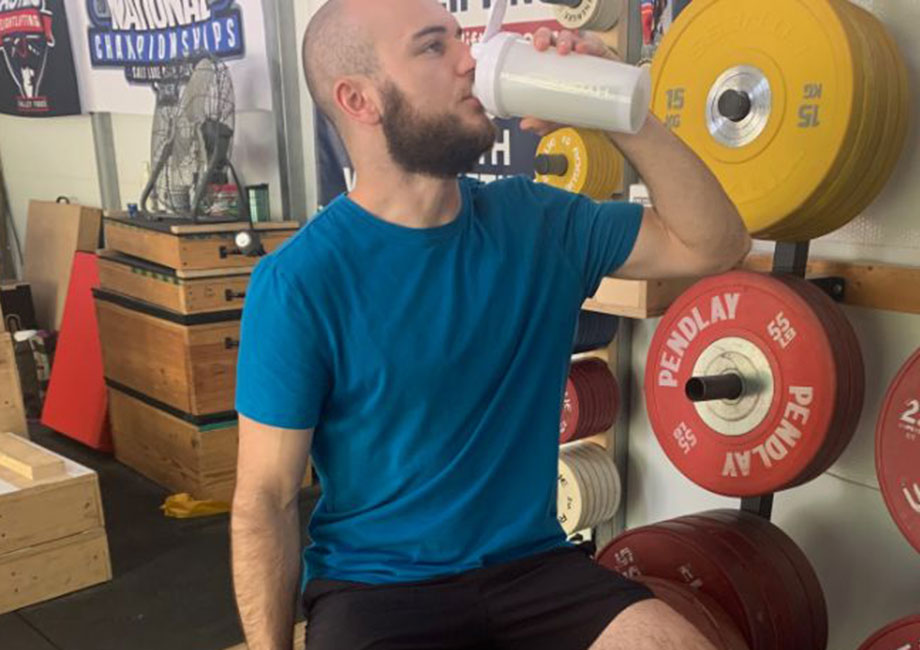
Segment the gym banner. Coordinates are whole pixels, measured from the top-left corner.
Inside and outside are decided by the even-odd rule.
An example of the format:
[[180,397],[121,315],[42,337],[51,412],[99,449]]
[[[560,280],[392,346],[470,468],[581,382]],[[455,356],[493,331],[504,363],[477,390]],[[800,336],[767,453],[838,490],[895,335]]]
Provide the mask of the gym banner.
[[185,63],[194,53],[207,52],[226,62],[232,76],[237,110],[271,110],[271,89],[269,83],[261,3],[237,0],[66,0],[78,17],[72,29],[84,108],[89,112],[104,112],[152,114],[155,106],[154,84],[182,81],[190,74],[191,66]]
[[77,114],[81,112],[81,108],[67,19],[63,0],[0,0],[0,48],[3,64],[0,73],[0,112],[19,116],[46,117]]
[[[499,132],[494,149],[482,158],[471,175],[486,181],[517,174],[533,176],[533,161],[539,138],[533,134],[521,131],[518,126],[519,120],[496,120]],[[355,180],[353,170],[340,140],[332,125],[322,115],[316,114],[316,139],[317,179],[319,187],[319,205],[324,206],[339,194],[352,188]],[[510,0],[503,29],[526,35],[531,34],[543,25],[557,31],[560,27],[553,17],[553,5],[543,3],[538,0]],[[483,35],[491,6],[491,0],[446,0],[441,3],[455,16],[463,29],[464,39],[471,44],[478,42]]]

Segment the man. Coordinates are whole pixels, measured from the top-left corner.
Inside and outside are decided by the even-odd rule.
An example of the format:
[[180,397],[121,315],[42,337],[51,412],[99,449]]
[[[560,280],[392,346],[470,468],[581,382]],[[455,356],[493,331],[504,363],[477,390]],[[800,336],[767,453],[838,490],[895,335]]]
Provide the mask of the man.
[[[647,181],[656,209],[620,203],[601,204],[517,177],[485,185],[461,177],[494,142],[495,129],[472,93],[474,62],[453,17],[434,0],[329,0],[313,18],[304,39],[304,66],[314,102],[334,121],[358,173],[354,191],[333,201],[280,250],[260,262],[253,275],[243,320],[236,395],[240,421],[239,464],[232,519],[233,571],[238,604],[250,649],[290,648],[297,592],[303,590],[308,650],[380,648],[621,649],[712,648],[690,625],[641,586],[599,566],[567,543],[555,516],[558,419],[577,313],[606,274],[643,279],[713,273],[734,267],[751,245],[736,210],[705,166],[653,117],[637,136],[609,135]],[[303,581],[299,582],[297,491],[311,451],[323,490],[310,523]],[[602,53],[598,44],[564,32],[555,41],[559,52]],[[545,30],[535,36],[535,48],[551,48],[551,33]],[[529,119],[523,126],[542,132],[554,126]]]

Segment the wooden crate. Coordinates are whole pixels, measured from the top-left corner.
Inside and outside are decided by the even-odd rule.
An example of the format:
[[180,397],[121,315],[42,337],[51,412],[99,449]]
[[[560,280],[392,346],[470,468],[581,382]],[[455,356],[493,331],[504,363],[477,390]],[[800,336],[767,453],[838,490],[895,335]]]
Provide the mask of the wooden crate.
[[109,405],[115,455],[119,461],[159,484],[175,492],[187,492],[199,499],[231,500],[235,481],[238,435],[238,425],[235,419],[204,424],[193,423],[141,399],[140,395],[110,386],[110,398]]
[[146,303],[97,289],[95,295],[105,377],[185,413],[200,416],[224,413],[233,414],[241,310],[217,312],[189,316],[168,311]]
[[[116,459],[173,492],[187,492],[195,498],[231,502],[235,483],[238,448],[238,424],[235,419],[228,421],[203,421],[184,414],[170,412],[133,391],[111,384],[109,393],[110,414]],[[308,463],[303,486],[311,485],[312,470]]]
[[188,271],[176,270],[110,251],[99,251],[100,288],[140,300],[182,314],[196,314],[230,310],[242,308],[251,273],[251,268]]
[[22,391],[12,338],[10,334],[0,331],[0,431],[10,431],[21,436],[27,436],[28,432]]
[[104,220],[106,248],[177,270],[200,270],[205,269],[251,267],[255,265],[259,258],[242,255],[234,243],[234,235],[241,230],[250,229],[258,231],[266,252],[272,252],[296,231],[301,225],[296,222],[269,222],[254,224],[244,222],[213,224],[186,224],[180,225],[121,216],[107,216]]
[[31,201],[29,205],[26,238],[23,274],[24,281],[30,284],[35,313],[40,328],[58,331],[62,318],[75,251],[94,252],[98,247],[102,212],[99,208],[44,201]]
[[662,315],[676,298],[699,279],[695,278],[644,281],[605,277],[602,281],[595,295],[584,303],[583,309],[632,318],[649,318]]
[[0,614],[84,588],[111,579],[111,568],[97,476],[93,471],[10,433],[0,433]]

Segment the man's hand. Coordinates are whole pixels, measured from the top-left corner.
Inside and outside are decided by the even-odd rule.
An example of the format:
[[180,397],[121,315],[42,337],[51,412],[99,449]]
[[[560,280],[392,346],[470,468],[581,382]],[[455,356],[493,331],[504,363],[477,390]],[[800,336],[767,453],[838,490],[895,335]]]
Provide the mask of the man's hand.
[[[583,34],[564,30],[555,35],[548,27],[541,27],[534,34],[533,42],[536,49],[542,52],[555,46],[559,55],[567,55],[573,52],[581,54],[619,60],[600,38],[593,34]],[[565,126],[561,124],[546,121],[531,117],[526,117],[521,120],[520,125],[522,129],[534,132],[542,137],[551,132]]]

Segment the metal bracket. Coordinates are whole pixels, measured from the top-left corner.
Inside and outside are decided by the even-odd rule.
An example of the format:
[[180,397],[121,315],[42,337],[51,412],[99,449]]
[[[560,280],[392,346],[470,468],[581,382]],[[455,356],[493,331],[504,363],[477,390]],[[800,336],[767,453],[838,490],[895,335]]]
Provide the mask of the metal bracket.
[[777,242],[774,253],[773,264],[773,272],[791,274],[803,278],[805,277],[810,245],[809,241],[791,243],[787,242]]
[[772,493],[754,497],[743,497],[741,503],[741,510],[748,513],[753,514],[769,521],[772,514],[772,508],[774,499],[774,495]]
[[835,276],[810,278],[808,280],[827,294],[830,298],[836,302],[843,302],[846,294],[846,281],[843,277]]

